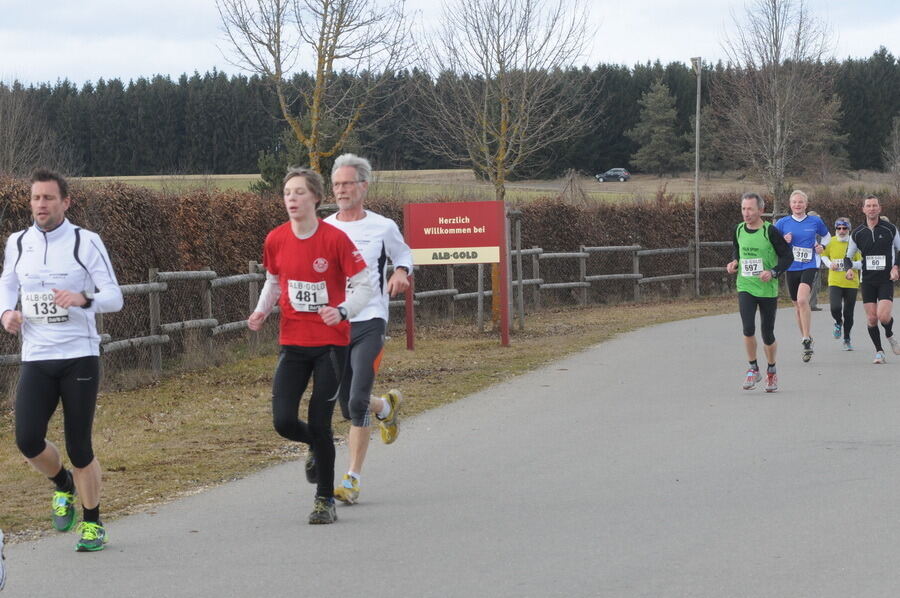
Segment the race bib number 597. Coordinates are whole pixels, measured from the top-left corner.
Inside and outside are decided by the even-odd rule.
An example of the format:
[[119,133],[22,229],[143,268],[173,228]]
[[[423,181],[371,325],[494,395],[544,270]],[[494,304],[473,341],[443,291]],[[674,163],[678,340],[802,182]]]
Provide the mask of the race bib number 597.
[[23,314],[29,322],[40,325],[55,324],[67,322],[69,318],[67,309],[60,307],[54,303],[54,292],[27,292],[22,294],[21,299]]

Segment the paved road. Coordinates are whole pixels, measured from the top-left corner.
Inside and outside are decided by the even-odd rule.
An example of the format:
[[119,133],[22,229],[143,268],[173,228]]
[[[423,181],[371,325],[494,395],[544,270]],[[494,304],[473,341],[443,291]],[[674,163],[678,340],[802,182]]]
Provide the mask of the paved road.
[[10,577],[5,596],[53,596],[70,595],[224,597],[232,596],[503,597],[883,597],[897,594],[900,584],[897,555],[900,544],[900,357],[890,356],[886,366],[873,366],[864,324],[856,332],[858,351],[845,354],[830,337],[826,311],[813,316],[818,351],[810,364],[802,364],[792,312],[779,311],[777,332],[782,342],[779,393],[740,391],[744,362],[737,314],[657,326],[627,335],[405,423],[398,443],[388,448],[373,442],[359,505],[339,508],[340,522],[331,526],[307,526],[312,490],[303,480],[302,463],[287,464],[109,525],[113,541],[103,554],[75,554],[73,533],[8,547]]

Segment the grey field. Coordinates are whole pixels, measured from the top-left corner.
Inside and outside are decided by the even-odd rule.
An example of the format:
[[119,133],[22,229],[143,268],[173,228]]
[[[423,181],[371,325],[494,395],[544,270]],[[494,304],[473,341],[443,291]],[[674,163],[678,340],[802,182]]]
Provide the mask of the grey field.
[[[888,354],[888,364],[875,367],[861,309],[858,305],[854,353],[843,352],[832,337],[827,311],[813,315],[816,354],[808,365],[801,363],[799,337],[792,311],[780,309],[776,328],[781,348],[778,393],[740,390],[745,363],[737,314],[660,325],[626,335],[404,423],[397,444],[386,447],[373,440],[358,505],[338,507],[339,521],[330,527],[307,525],[313,489],[305,482],[301,462],[282,465],[143,514],[109,522],[112,542],[102,554],[75,553],[73,533],[7,547],[10,578],[4,596],[70,595],[224,597],[232,596],[501,597],[885,597],[900,591],[900,392],[900,358]],[[346,455],[339,449],[338,465],[346,464]]]

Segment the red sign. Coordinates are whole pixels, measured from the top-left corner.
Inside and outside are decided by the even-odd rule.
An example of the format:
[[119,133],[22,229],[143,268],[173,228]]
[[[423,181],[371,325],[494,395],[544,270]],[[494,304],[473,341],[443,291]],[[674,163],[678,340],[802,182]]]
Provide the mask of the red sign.
[[406,204],[405,209],[405,236],[413,254],[413,262],[418,265],[484,263],[499,263],[501,259],[501,247],[505,242],[505,202],[495,201],[463,202]]

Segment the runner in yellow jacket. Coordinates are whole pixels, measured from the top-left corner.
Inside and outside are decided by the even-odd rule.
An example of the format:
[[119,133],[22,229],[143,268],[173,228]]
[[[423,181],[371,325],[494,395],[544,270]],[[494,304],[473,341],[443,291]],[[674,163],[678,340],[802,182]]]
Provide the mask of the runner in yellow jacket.
[[843,349],[847,351],[853,351],[850,334],[853,324],[853,317],[860,280],[859,272],[862,258],[858,250],[853,258],[852,265],[854,272],[853,280],[847,280],[844,262],[850,238],[849,234],[851,229],[849,218],[841,217],[835,221],[835,234],[828,243],[821,255],[823,264],[829,269],[828,281],[831,312],[834,322],[833,337],[839,340],[843,331]]

